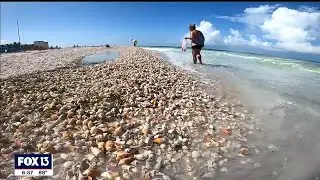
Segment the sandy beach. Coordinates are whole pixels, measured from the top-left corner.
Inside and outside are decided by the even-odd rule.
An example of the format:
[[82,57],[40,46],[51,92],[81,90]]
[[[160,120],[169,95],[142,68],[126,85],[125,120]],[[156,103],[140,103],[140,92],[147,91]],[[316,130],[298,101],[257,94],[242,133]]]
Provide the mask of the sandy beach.
[[[223,101],[214,92],[206,91],[209,85],[201,82],[195,77],[163,60],[157,53],[139,48],[127,47],[119,48],[120,52],[119,56],[115,61],[84,67],[78,66],[79,58],[91,54],[108,51],[108,48],[79,48],[1,55],[1,75],[0,128],[1,132],[0,137],[1,154],[0,159],[0,179],[14,179],[12,166],[14,153],[38,152],[43,153],[48,152],[54,154],[54,175],[51,179],[85,179],[89,176],[93,179],[213,179],[219,173],[227,172],[228,168],[225,164],[231,159],[238,156],[249,156],[254,149],[249,148],[246,137],[248,132],[254,131],[253,119],[239,104]],[[55,69],[58,67],[70,67],[63,69]]]

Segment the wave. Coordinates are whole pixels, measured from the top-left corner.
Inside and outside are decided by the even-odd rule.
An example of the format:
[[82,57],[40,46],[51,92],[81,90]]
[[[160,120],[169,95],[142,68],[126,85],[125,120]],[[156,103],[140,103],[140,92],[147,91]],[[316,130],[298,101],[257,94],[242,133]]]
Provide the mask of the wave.
[[230,53],[222,52],[214,52],[219,55],[223,55],[235,57],[238,57],[246,59],[256,59],[260,60],[262,58],[258,57],[251,56],[239,55]]
[[142,47],[142,49],[150,50],[162,52],[173,51],[176,49],[170,48],[154,48]]
[[265,59],[261,60],[263,61],[259,61],[257,62],[263,65],[271,66],[277,68],[285,69],[290,70],[299,70],[306,71],[314,73],[320,73],[320,67],[318,67],[312,63],[308,63],[311,65],[305,65],[301,62],[288,62],[288,60],[286,60],[278,58],[269,58]]
[[320,73],[320,67],[316,67],[320,65],[310,62],[299,62],[295,60],[282,58],[264,57],[258,57],[252,56],[240,55],[224,52],[213,52],[218,55],[223,55],[241,58],[244,59],[251,59],[256,60],[256,62],[262,65],[272,66],[273,67],[282,69],[293,70],[298,70],[305,71],[313,73]]
[[[301,71],[320,74],[320,66],[317,64],[311,62],[303,61],[299,61],[291,59],[286,58],[282,58],[262,56],[257,56],[242,54],[238,54],[230,52],[225,52],[208,50],[204,50],[202,51],[204,56],[210,59],[211,57],[218,58],[222,61],[224,61],[224,57],[235,57],[235,59],[233,59],[239,62],[243,61],[245,64],[250,65],[247,63],[253,63],[258,64],[262,66],[268,66],[273,68],[294,71]],[[144,47],[144,49],[153,50],[170,54],[171,58],[173,58],[176,64],[177,62],[175,61],[185,61],[186,53],[184,54],[180,54],[183,53],[179,48],[161,47]],[[183,65],[187,65],[182,62],[181,62],[177,64]],[[229,61],[229,63],[234,63],[234,61]],[[187,53],[191,53],[190,49]],[[191,68],[187,69],[191,70]],[[237,65],[233,66],[236,67]],[[242,65],[244,65],[243,62]]]

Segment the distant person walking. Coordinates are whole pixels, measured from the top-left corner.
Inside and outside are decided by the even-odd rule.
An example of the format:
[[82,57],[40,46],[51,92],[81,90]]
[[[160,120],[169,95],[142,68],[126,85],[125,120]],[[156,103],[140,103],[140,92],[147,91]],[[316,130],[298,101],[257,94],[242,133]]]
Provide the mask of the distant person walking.
[[202,58],[200,53],[202,48],[204,47],[204,43],[205,39],[203,33],[201,31],[197,30],[195,24],[191,24],[189,25],[190,37],[185,37],[185,39],[190,39],[191,41],[192,53],[194,65],[195,64],[197,63],[197,60],[199,60],[199,63],[202,64]]
[[131,40],[134,47],[136,47],[137,43],[137,40],[133,39]]

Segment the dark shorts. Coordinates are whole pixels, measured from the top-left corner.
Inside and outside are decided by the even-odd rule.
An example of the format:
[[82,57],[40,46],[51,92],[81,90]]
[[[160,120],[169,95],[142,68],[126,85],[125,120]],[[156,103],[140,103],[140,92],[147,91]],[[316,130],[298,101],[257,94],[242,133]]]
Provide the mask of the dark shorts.
[[193,48],[191,49],[201,50],[203,47],[203,45],[196,45],[191,47]]

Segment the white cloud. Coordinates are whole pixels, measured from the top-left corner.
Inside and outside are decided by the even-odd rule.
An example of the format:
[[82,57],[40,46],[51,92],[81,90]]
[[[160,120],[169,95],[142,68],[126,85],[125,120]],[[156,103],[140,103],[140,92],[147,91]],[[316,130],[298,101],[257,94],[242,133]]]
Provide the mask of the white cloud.
[[262,23],[269,18],[270,15],[269,14],[277,7],[275,6],[264,5],[257,8],[246,8],[244,11],[244,17],[243,15],[244,22],[252,26],[257,26],[255,25],[260,24]]
[[1,44],[9,44],[13,42],[14,41],[6,40],[1,40]]
[[260,26],[262,31],[266,32],[266,37],[268,38],[277,40],[281,42],[297,42],[304,43],[310,41],[316,40],[316,37],[319,37],[319,33],[315,30],[320,28],[320,13],[316,12],[303,12],[296,10],[290,9],[282,7],[274,11],[271,19],[265,21],[263,25]]
[[[270,49],[280,49],[290,51],[313,53],[320,54],[320,44],[316,45],[314,42],[319,41],[320,37],[320,12],[315,8],[302,6],[297,10],[284,7],[264,5],[256,8],[251,7],[245,9],[243,14],[232,16],[218,16],[218,18],[226,19],[235,22],[241,22],[253,27],[257,27],[261,34],[261,36],[264,40],[259,39],[256,35],[250,35],[248,40],[244,38],[237,30],[230,31],[230,35],[224,38],[224,42],[235,45],[242,45],[246,44],[252,46]],[[267,42],[266,40],[272,40],[276,43]]]
[[[203,34],[205,38],[205,44],[212,45],[218,44],[222,42],[222,38],[219,30],[216,30],[213,26],[213,24],[207,21],[201,21],[199,25],[196,25],[196,29],[201,31]],[[184,37],[190,37],[190,33],[186,33]]]
[[250,41],[249,40],[249,45],[257,47],[261,46],[266,48],[267,47],[271,47],[272,45],[272,43],[260,40],[260,39],[255,36],[257,35],[249,35]]
[[247,45],[248,43],[248,41],[243,38],[239,31],[235,30],[231,28],[229,29],[230,31],[230,35],[228,35],[228,36],[224,38],[224,42],[225,44],[236,45]]
[[229,20],[235,22],[240,22],[245,23],[252,26],[256,26],[263,23],[264,21],[270,17],[270,14],[277,6],[262,5],[257,8],[253,8],[253,7],[245,9],[243,14],[239,14],[234,16],[217,16],[217,18],[220,18]]
[[261,47],[262,47],[265,49],[267,49],[274,50],[271,43],[264,41],[262,41],[254,35],[248,35],[249,39],[245,39],[240,32],[231,28],[230,29],[230,35],[229,35],[224,38],[224,42],[226,45],[243,46]]
[[300,43],[290,42],[277,42],[275,46],[282,49],[289,50],[287,51],[292,51],[304,53],[310,53],[319,54],[320,52],[320,46],[315,46],[307,42]]

